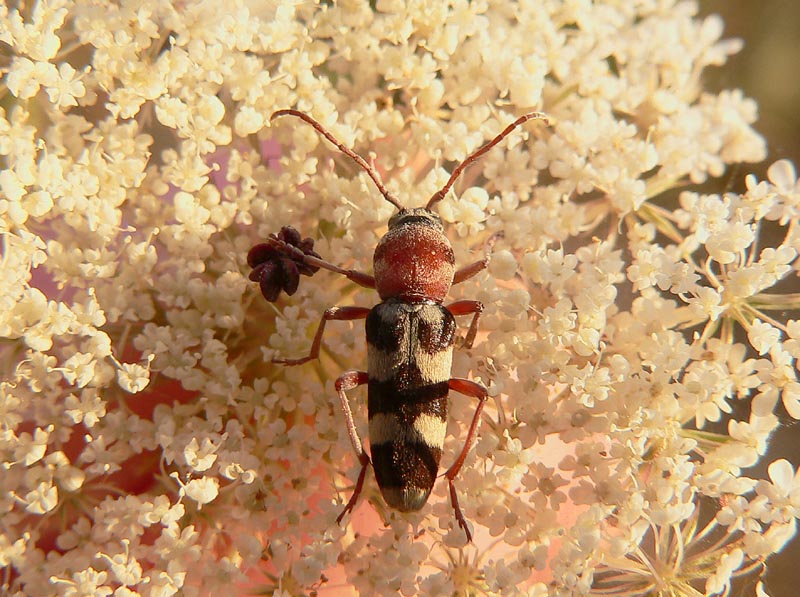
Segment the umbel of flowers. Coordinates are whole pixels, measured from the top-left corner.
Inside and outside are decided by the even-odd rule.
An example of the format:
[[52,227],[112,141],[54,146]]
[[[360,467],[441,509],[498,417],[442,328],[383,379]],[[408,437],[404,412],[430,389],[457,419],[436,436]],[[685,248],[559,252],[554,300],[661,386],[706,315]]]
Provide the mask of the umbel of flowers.
[[[757,106],[738,91],[708,92],[702,84],[705,70],[721,65],[741,44],[723,38],[719,18],[698,18],[696,1],[644,1],[252,2],[122,2],[45,0],[0,6],[0,106],[1,369],[0,396],[0,592],[16,595],[168,596],[247,592],[273,593],[620,595],[726,594],[737,574],[761,574],[794,533],[800,504],[800,477],[787,461],[768,462],[768,478],[751,479],[742,471],[759,462],[781,417],[800,418],[796,360],[800,353],[800,323],[781,317],[800,303],[779,281],[797,278],[799,188],[793,165],[781,160],[739,193],[707,193],[697,185],[722,176],[729,164],[764,160],[765,142],[754,130]],[[456,523],[442,482],[420,513],[402,514],[385,508],[370,474],[354,514],[335,524],[358,473],[332,383],[342,370],[365,367],[363,328],[346,323],[329,324],[320,361],[284,368],[270,360],[306,355],[320,315],[331,304],[372,306],[376,295],[326,271],[301,279],[295,295],[268,304],[248,277],[248,249],[288,224],[315,241],[314,251],[341,266],[370,271],[371,252],[393,211],[366,176],[305,126],[268,117],[284,107],[306,111],[376,166],[388,188],[408,206],[420,206],[447,180],[451,167],[525,111],[544,110],[552,125],[527,125],[469,170],[439,207],[461,265],[476,259],[490,234],[502,231],[489,269],[450,293],[486,304],[474,348],[456,353],[453,375],[481,380],[491,391],[478,439],[457,481],[461,506],[476,538],[470,545]],[[444,461],[457,455],[475,404],[454,396]],[[355,391],[351,403],[360,432],[366,432],[365,395]]]

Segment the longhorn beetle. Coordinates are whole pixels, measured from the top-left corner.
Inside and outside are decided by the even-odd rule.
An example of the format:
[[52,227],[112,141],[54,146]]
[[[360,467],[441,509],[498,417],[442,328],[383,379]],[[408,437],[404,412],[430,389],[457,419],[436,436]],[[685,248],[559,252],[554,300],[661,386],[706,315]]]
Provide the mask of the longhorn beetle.
[[267,300],[275,300],[282,289],[293,295],[301,273],[311,276],[319,267],[343,275],[363,287],[376,289],[382,302],[371,309],[356,306],[330,307],[323,314],[308,355],[298,359],[274,358],[272,362],[296,366],[318,358],[326,322],[365,319],[368,359],[367,372],[351,370],[337,378],[335,385],[346,420],[349,439],[362,467],[352,496],[337,519],[337,523],[352,510],[361,491],[370,458],[363,449],[345,392],[367,383],[368,387],[368,413],[371,460],[380,491],[389,506],[402,512],[420,510],[427,501],[437,474],[445,437],[449,390],[453,390],[479,400],[463,446],[456,460],[444,474],[448,481],[451,501],[456,520],[470,542],[472,537],[458,503],[454,482],[474,440],[487,393],[486,387],[470,380],[450,377],[455,330],[455,316],[473,315],[463,346],[472,347],[483,304],[475,300],[460,300],[443,307],[444,300],[451,286],[469,279],[487,267],[493,239],[489,241],[485,257],[456,271],[452,246],[444,234],[442,222],[431,209],[443,199],[461,173],[524,122],[533,119],[547,120],[544,114],[533,112],[519,117],[494,138],[467,157],[453,171],[445,185],[432,196],[424,208],[405,208],[384,186],[375,168],[340,142],[317,121],[303,112],[287,108],[273,113],[270,120],[286,115],[302,119],[365,171],[386,200],[399,210],[388,221],[388,230],[377,245],[374,255],[374,276],[354,270],[346,270],[324,260],[314,253],[312,239],[301,240],[298,232],[288,227],[251,250],[247,262],[255,268],[250,277],[259,282]]

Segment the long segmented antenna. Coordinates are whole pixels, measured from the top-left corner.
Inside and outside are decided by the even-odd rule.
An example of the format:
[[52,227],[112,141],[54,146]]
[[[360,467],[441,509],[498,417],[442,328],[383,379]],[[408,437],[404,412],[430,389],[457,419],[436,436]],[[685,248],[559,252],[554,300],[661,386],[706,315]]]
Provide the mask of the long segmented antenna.
[[[294,109],[285,109],[274,112],[270,117],[270,121],[282,115],[292,115],[304,121],[310,125],[319,133],[362,168],[370,177],[386,200],[402,211],[406,209],[384,186],[377,171],[360,156],[345,146],[317,121],[309,115]],[[548,117],[544,114],[539,112],[531,112],[523,115],[518,118],[490,141],[482,146],[462,161],[455,169],[444,186],[432,196],[425,208],[430,211],[435,204],[442,200],[455,182],[467,167],[476,161],[506,137],[516,128],[529,120],[536,119],[549,123]]]
[[360,156],[345,146],[340,142],[316,120],[304,113],[293,109],[285,109],[274,112],[270,118],[270,122],[277,117],[285,115],[291,115],[299,118],[309,124],[318,132],[342,152],[358,164],[370,177],[386,200],[403,212],[405,208],[386,188],[383,184],[377,171]]
[[490,141],[478,149],[461,162],[452,173],[449,179],[443,187],[433,195],[426,206],[426,210],[430,210],[434,205],[443,199],[454,183],[457,179],[467,167],[476,161],[506,137],[517,127],[531,119],[543,120],[545,123],[549,123],[548,117],[544,114],[539,112],[531,112],[521,116],[508,126],[500,133]]

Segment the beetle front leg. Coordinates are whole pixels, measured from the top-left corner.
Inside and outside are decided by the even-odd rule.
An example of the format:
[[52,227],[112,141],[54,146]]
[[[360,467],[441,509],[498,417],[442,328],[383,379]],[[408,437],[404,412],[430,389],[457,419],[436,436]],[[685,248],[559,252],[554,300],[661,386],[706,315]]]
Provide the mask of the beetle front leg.
[[292,366],[302,364],[319,357],[322,338],[327,320],[345,321],[365,319],[371,309],[361,307],[349,306],[347,307],[333,307],[326,309],[321,320],[314,337],[309,354],[305,357],[294,359],[273,358],[271,362]]
[[[273,235],[264,243],[251,250],[251,256],[255,250],[254,260],[258,260],[258,256],[264,254],[258,249],[268,245],[283,253],[297,263],[301,263],[312,268],[322,268],[343,275],[352,281],[364,287],[372,289],[376,288],[374,276],[355,270],[342,268],[319,257],[316,253],[310,254],[304,252],[301,248]],[[291,229],[294,234],[299,238],[299,233]],[[256,261],[249,264],[253,266]],[[313,245],[313,241],[307,240]],[[248,256],[249,263],[251,258]]]
[[479,402],[474,413],[464,445],[457,459],[444,475],[448,479],[451,501],[459,526],[465,531],[468,541],[472,541],[472,537],[458,503],[454,480],[461,468],[475,438],[482,410],[488,398],[488,390],[482,385],[467,379],[453,378],[448,381],[450,389],[465,395],[477,398]]
[[477,333],[479,317],[485,307],[482,302],[474,300],[459,300],[445,307],[455,316],[469,314],[474,314],[473,318],[464,340],[462,346],[466,348],[471,348],[474,342]]
[[458,284],[476,275],[483,270],[487,268],[491,258],[492,249],[497,240],[503,237],[503,232],[496,232],[487,240],[484,257],[480,260],[467,265],[455,272],[453,281],[453,285]]
[[352,496],[342,512],[336,519],[338,525],[346,514],[353,509],[362,490],[367,468],[370,463],[369,457],[364,450],[352,414],[346,394],[347,391],[369,382],[368,373],[354,370],[346,372],[336,380],[335,385],[345,417],[349,437],[353,448],[361,464],[361,469]]
[[322,259],[307,255],[303,255],[302,260],[309,265],[315,266],[343,275],[352,281],[365,288],[376,289],[375,280],[374,276],[355,270],[349,269],[344,269]]

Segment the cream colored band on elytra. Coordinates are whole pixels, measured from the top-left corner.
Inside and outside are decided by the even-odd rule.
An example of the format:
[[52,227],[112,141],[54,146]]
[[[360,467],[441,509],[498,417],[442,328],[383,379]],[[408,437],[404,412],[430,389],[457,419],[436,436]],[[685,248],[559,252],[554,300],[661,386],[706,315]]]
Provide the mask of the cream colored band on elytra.
[[[420,373],[421,379],[426,385],[449,380],[452,364],[452,347],[432,354],[428,354],[421,350],[415,351],[412,357]],[[371,381],[386,382],[395,379],[398,369],[403,365],[409,362],[409,356],[401,351],[393,352],[388,352],[378,349],[373,346],[368,346],[368,369]]]
[[422,414],[417,417],[412,426],[403,425],[393,413],[379,413],[372,416],[369,421],[369,430],[370,444],[375,446],[392,442],[400,442],[424,444],[433,448],[442,448],[446,431],[447,423],[438,416]]

